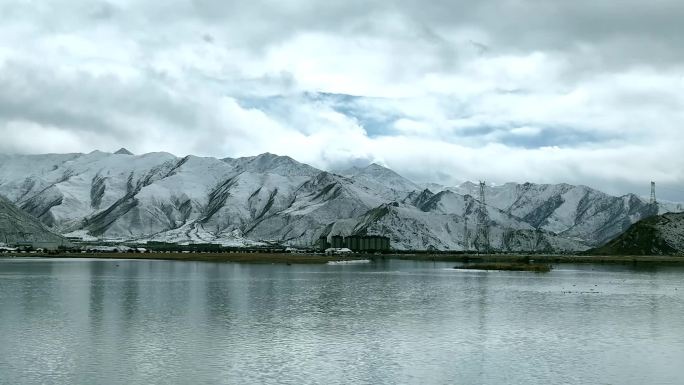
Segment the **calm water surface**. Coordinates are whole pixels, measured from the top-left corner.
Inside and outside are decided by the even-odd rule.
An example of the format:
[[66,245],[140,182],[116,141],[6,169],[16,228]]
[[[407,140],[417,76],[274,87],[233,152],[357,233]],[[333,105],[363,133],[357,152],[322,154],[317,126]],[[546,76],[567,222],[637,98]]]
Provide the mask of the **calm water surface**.
[[629,267],[560,266],[550,273],[456,271],[450,263],[387,261],[363,265],[307,266],[222,264],[166,261],[0,259],[0,384],[488,384],[684,384],[684,268],[637,269]]

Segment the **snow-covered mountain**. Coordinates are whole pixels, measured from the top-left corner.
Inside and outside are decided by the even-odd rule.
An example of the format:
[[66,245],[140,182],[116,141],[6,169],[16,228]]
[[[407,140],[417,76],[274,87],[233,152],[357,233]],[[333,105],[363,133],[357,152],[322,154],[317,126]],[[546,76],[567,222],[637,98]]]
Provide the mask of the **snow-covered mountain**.
[[0,196],[0,246],[21,243],[44,244],[51,244],[51,247],[66,244],[66,240],[46,229],[44,225],[37,220],[18,208],[6,199]]
[[[159,240],[179,242],[216,242],[228,245],[244,245],[273,240],[299,245],[312,245],[320,235],[381,234],[390,236],[393,248],[471,250],[475,242],[479,210],[476,185],[468,183],[452,188],[427,190],[391,170],[376,164],[335,173],[319,170],[290,158],[266,153],[255,157],[218,159],[193,156],[179,157],[166,153],[135,155],[123,149],[113,153],[96,151],[86,154],[0,155],[0,193],[55,231],[65,235],[134,240]],[[583,186],[560,185],[536,185],[527,183],[488,187],[486,192],[489,238],[493,248],[508,250],[567,250],[584,249],[598,245],[620,233],[637,220],[657,213],[660,209],[633,195],[614,197]]]
[[[628,194],[621,197],[615,197],[585,186],[577,186],[566,184],[554,184],[509,183],[499,186],[487,186],[485,190],[487,204],[522,219],[533,227],[555,233],[565,237],[585,240],[590,244],[602,244],[621,233],[638,220],[668,211],[683,211],[682,205],[671,204],[655,206],[633,194]],[[452,189],[462,194],[477,196],[480,186],[467,182]]]
[[355,167],[339,172],[339,174],[349,177],[358,184],[365,186],[384,198],[394,200],[403,199],[409,193],[413,191],[421,190],[420,186],[389,169],[372,162],[371,164],[363,168]]

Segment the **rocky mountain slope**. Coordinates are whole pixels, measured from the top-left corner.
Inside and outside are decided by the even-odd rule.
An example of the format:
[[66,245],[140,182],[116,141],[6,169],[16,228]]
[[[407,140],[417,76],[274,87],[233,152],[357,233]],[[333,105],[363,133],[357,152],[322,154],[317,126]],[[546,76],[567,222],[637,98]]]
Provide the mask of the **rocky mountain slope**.
[[[320,235],[381,234],[390,236],[393,248],[408,249],[472,250],[478,242],[476,227],[480,213],[476,185],[469,183],[452,188],[426,190],[390,170],[375,164],[338,173],[322,171],[288,157],[266,154],[253,157],[220,159],[191,156],[179,157],[166,153],[134,155],[124,149],[112,154],[98,151],[86,154],[0,155],[0,193],[54,231],[71,236],[129,240],[159,240],[179,242],[217,242],[227,245],[249,245],[272,240],[297,245],[312,245]],[[661,208],[632,195],[614,197],[584,186],[558,185],[538,185],[526,183],[486,188],[489,240],[492,248],[504,250],[581,250],[598,245],[620,233],[640,219],[656,214]]]
[[667,214],[656,216],[642,220],[634,224],[624,233],[600,248],[590,251],[593,253],[604,255],[669,255],[684,254],[684,213],[667,213]]
[[10,245],[20,243],[51,243],[57,245],[66,243],[64,239],[46,229],[44,225],[37,220],[18,208],[2,196],[0,196],[0,243]]
[[[684,207],[664,207],[660,205],[653,205],[632,193],[618,198],[585,186],[577,186],[566,184],[525,184],[508,183],[500,186],[487,186],[486,191],[486,200],[488,204],[517,217],[536,228],[556,233],[564,237],[581,239],[590,244],[602,244],[621,233],[638,220],[671,210],[683,211]],[[452,189],[460,193],[477,196],[479,186],[468,182]]]

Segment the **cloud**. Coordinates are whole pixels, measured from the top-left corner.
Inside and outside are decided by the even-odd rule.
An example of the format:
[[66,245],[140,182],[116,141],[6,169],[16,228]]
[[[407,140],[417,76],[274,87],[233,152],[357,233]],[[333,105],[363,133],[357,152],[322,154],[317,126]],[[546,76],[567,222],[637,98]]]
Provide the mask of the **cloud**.
[[[616,194],[632,191],[646,193],[650,179],[676,187],[684,184],[681,126],[684,121],[684,47],[679,43],[684,6],[680,1],[598,3],[593,1],[543,2],[531,0],[435,1],[427,2],[414,0],[322,2],[311,0],[260,1],[174,0],[164,2],[116,0],[107,1],[61,0],[46,2],[7,1],[0,4],[0,13],[6,16],[0,30],[0,151],[25,153],[112,150],[124,146],[136,152],[156,151],[224,157],[250,155],[267,151],[284,154],[326,169],[374,161],[383,163],[416,180],[455,183],[468,179],[584,183]],[[680,192],[660,197],[684,200]]]

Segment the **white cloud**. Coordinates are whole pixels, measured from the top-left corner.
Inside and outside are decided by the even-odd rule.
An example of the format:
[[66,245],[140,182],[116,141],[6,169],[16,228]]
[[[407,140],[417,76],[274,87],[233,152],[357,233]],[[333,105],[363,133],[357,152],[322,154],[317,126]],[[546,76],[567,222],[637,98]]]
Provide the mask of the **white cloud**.
[[510,133],[514,135],[523,136],[534,136],[539,135],[542,131],[543,130],[539,127],[524,126],[522,127],[517,127],[510,130]]
[[0,14],[7,15],[0,31],[0,151],[29,153],[104,150],[125,146],[137,152],[164,151],[223,157],[249,155],[267,151],[284,154],[322,168],[366,161],[379,161],[417,180],[450,183],[470,179],[584,183],[616,193],[639,189],[651,179],[675,185],[684,183],[681,129],[684,121],[684,51],[679,44],[681,2],[664,1],[654,8],[632,0],[619,10],[587,2],[550,3],[540,7],[538,2],[490,0],[478,2],[425,2],[402,0],[391,6],[383,1],[320,2],[304,0],[274,2],[166,1],[117,1],[102,2],[82,1],[32,2],[11,1],[0,4]]

